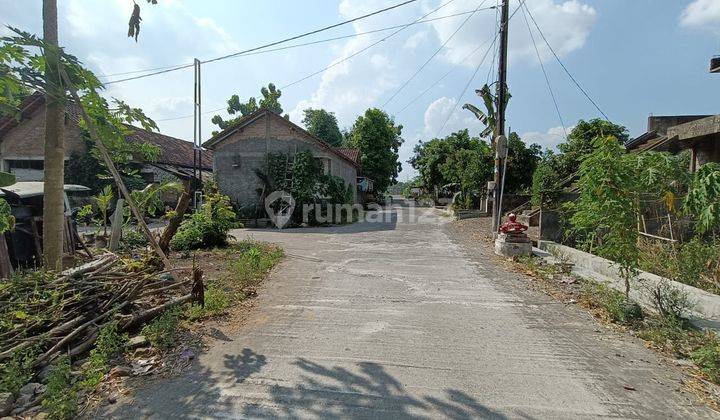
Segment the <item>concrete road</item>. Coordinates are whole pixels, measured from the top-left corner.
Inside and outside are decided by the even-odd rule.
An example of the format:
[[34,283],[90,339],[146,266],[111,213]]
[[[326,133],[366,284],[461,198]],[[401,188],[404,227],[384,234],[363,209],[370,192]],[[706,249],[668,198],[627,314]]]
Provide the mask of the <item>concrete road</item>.
[[382,214],[386,221],[376,223],[365,222],[338,228],[296,229],[265,231],[239,230],[235,235],[280,243],[289,255],[264,285],[248,323],[238,333],[201,355],[195,369],[182,377],[153,381],[137,391],[135,404],[114,408],[113,417],[192,418],[467,418],[689,418],[717,416],[714,412],[696,403],[693,397],[679,391],[681,374],[635,340],[607,331],[574,305],[567,306],[522,287],[517,275],[501,271],[494,258],[478,247],[470,249],[454,242],[447,228],[450,219],[434,209],[419,209],[416,220],[408,221],[408,210],[394,209]]

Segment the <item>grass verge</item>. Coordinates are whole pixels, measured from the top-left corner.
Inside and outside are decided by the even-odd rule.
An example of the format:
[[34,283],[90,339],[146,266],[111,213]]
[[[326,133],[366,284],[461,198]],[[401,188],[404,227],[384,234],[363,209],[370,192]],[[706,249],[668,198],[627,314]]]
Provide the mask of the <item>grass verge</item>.
[[[603,322],[615,325],[627,332],[631,332],[646,342],[646,346],[673,358],[692,361],[696,368],[690,367],[689,373],[692,378],[715,385],[720,384],[720,338],[713,332],[705,332],[695,327],[684,318],[665,315],[644,310],[635,302],[626,298],[624,294],[602,283],[587,279],[570,276],[566,266],[549,264],[542,260],[534,257],[517,259],[517,268],[529,275],[542,281],[542,289],[555,297],[561,297],[568,302],[576,302],[587,310],[595,317]],[[720,402],[715,391],[700,385],[703,399],[712,407],[718,409]],[[691,387],[693,391],[699,391],[696,383]]]

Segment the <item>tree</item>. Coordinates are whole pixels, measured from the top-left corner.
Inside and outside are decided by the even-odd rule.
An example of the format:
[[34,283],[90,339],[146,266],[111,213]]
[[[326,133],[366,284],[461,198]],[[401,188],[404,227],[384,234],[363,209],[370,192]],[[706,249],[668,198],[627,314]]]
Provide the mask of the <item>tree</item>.
[[337,119],[334,114],[323,109],[316,109],[308,108],[303,111],[304,115],[302,122],[305,126],[308,132],[333,146],[338,147],[342,145],[343,141],[343,135],[338,126]]
[[396,125],[393,119],[385,112],[376,108],[369,108],[363,115],[358,117],[352,129],[348,146],[360,149],[361,153],[361,162],[364,175],[372,179],[376,191],[381,194],[385,192],[389,186],[396,182],[398,173],[401,169],[398,152],[403,140],[401,136],[402,125]]
[[627,153],[623,145],[614,136],[595,137],[592,143],[592,151],[584,156],[579,169],[580,178],[578,182],[580,197],[574,202],[565,204],[565,208],[572,214],[570,218],[572,230],[581,246],[589,251],[616,262],[625,281],[626,297],[629,293],[630,281],[637,275],[640,254],[638,243],[639,229],[641,217],[641,201],[654,201],[678,194],[683,180],[686,176],[682,157],[657,152]]
[[508,152],[506,174],[504,183],[504,192],[517,193],[531,189],[533,174],[540,160],[541,148],[538,144],[533,144],[526,146],[517,133],[511,132],[508,138]]
[[433,139],[427,142],[420,142],[414,149],[414,154],[408,162],[418,171],[419,175],[426,187],[431,191],[444,185],[454,183],[460,184],[460,188],[463,193],[467,193],[481,190],[487,180],[491,179],[493,167],[492,153],[489,145],[484,141],[476,137],[470,137],[468,130],[464,129],[449,135],[441,139]]
[[720,199],[720,164],[714,162],[710,162],[700,167],[691,180],[689,192],[684,201],[684,209],[687,214],[694,215],[696,220],[695,225],[698,233],[703,234],[720,230]]
[[[31,91],[53,94],[55,98],[67,102],[66,96],[69,92],[70,98],[79,108],[83,122],[92,133],[92,138],[103,152],[103,159],[110,166],[113,160],[105,152],[105,143],[109,141],[125,141],[125,134],[128,128],[125,124],[139,123],[145,130],[157,129],[155,123],[144,115],[140,109],[130,107],[120,101],[114,100],[114,106],[111,110],[107,101],[97,92],[104,87],[93,73],[83,67],[75,56],[67,53],[56,44],[46,42],[34,35],[10,27],[14,35],[0,38],[0,88],[0,100],[4,110],[13,109],[16,116],[20,119],[19,99],[15,94],[19,85]],[[60,212],[60,238],[56,243],[53,235],[45,236],[47,254],[47,246],[59,246],[62,253],[63,213],[63,200],[58,205],[51,206],[53,212]],[[113,177],[125,199],[131,202],[131,198],[119,174],[113,170]],[[157,248],[153,235],[141,219],[139,223],[165,263],[169,265],[164,253]],[[55,71],[64,83],[52,85],[45,82],[52,77]],[[63,177],[62,171],[55,181],[59,184],[61,198]],[[56,57],[56,66],[49,66],[47,60],[47,56]],[[51,261],[47,265],[52,269],[59,269],[59,261]],[[46,166],[45,179],[52,178]],[[61,172],[64,159],[64,152],[60,161]],[[45,194],[51,191],[46,187]],[[48,204],[47,196],[44,203]]]
[[532,195],[531,202],[533,207],[543,207],[550,208],[558,199],[562,190],[560,184],[562,180],[558,174],[557,164],[557,155],[551,150],[547,150],[542,156],[533,174],[532,183]]
[[62,257],[64,234],[64,160],[65,156],[64,137],[64,91],[59,70],[60,66],[60,57],[57,49],[58,41],[57,6],[56,0],[43,0],[43,34],[45,43],[56,48],[49,48],[45,50],[45,88],[46,94],[44,156],[43,239],[44,261],[45,267],[49,270],[61,271],[62,267]]
[[595,139],[601,137],[613,137],[622,145],[628,140],[629,136],[627,129],[623,126],[601,119],[593,119],[589,121],[580,120],[569,134],[566,141],[557,145],[560,152],[558,170],[559,168],[561,178],[569,177],[577,172],[585,156],[592,152],[595,147]]
[[[266,108],[278,114],[283,114],[283,109],[278,100],[282,94],[280,90],[277,90],[274,84],[269,83],[267,87],[262,87],[261,90],[262,97],[259,102],[255,97],[250,97],[247,102],[241,102],[238,95],[232,95],[227,102],[228,106],[227,111],[230,115],[241,114],[235,118],[224,120],[219,115],[215,115],[210,122],[217,125],[223,130],[236,124],[241,118],[254,112],[261,108]],[[213,132],[215,135],[217,132]]]
[[589,251],[616,262],[625,281],[625,293],[629,296],[630,280],[636,276],[639,264],[639,251],[637,246],[638,234],[637,217],[639,213],[637,191],[637,181],[633,156],[627,153],[615,137],[596,137],[592,143],[593,152],[585,156],[580,166],[580,178],[579,182],[580,196],[578,200],[570,205],[575,212],[570,219],[573,231],[577,236],[582,247]]

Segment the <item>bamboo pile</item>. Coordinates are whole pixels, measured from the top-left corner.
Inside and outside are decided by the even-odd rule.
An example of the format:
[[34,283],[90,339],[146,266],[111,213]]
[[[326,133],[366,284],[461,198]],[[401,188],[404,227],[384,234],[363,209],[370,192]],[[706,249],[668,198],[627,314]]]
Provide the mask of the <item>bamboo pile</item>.
[[87,264],[65,271],[58,276],[52,276],[41,272],[0,281],[0,363],[17,352],[33,347],[40,352],[34,365],[39,366],[45,365],[61,354],[73,356],[84,353],[91,348],[101,329],[110,322],[116,322],[120,331],[126,331],[152,319],[169,307],[190,301],[192,296],[189,292],[190,280],[178,281],[154,266],[132,266],[111,252],[99,256]]

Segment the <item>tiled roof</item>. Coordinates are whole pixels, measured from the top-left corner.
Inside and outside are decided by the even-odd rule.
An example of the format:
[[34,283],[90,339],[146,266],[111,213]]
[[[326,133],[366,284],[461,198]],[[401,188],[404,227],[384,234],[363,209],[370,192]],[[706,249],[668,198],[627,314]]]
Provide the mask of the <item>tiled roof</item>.
[[347,161],[351,163],[356,167],[360,166],[359,161],[353,159],[347,155],[316,136],[313,135],[303,128],[292,122],[288,119],[281,116],[265,108],[261,108],[245,116],[240,119],[233,125],[212,136],[211,138],[203,143],[203,148],[212,149],[220,142],[238,130],[254,122],[261,116],[266,115],[275,120],[289,125],[296,130],[306,135],[316,142],[320,147],[329,151]]
[[[21,120],[29,117],[37,109],[44,104],[44,95],[37,92],[24,98],[21,102],[19,108],[21,111]],[[18,125],[19,121],[14,115],[7,115],[0,118],[0,138],[12,129]]]
[[[184,167],[193,167],[193,144],[190,142],[133,126],[127,126],[135,133],[128,137],[130,140],[147,142],[156,145],[162,150],[157,162],[158,163]],[[212,151],[206,150],[202,150],[202,168],[206,170],[212,170]]]
[[[193,143],[173,137],[150,131],[135,126],[125,125],[135,133],[127,138],[132,141],[141,141],[150,143],[156,145],[161,148],[161,153],[157,163],[189,168],[193,167]],[[25,98],[20,106],[22,119],[28,118],[39,108],[44,104],[44,95],[36,93]],[[17,119],[13,116],[0,117],[0,139],[13,128],[18,125]],[[206,150],[202,150],[202,169],[207,170],[212,170],[212,151]],[[76,123],[81,120],[79,108],[70,103],[67,112],[71,119]]]
[[336,147],[335,150],[340,153],[342,154],[354,162],[359,164],[360,162],[360,150],[358,149],[352,148],[348,148]]

